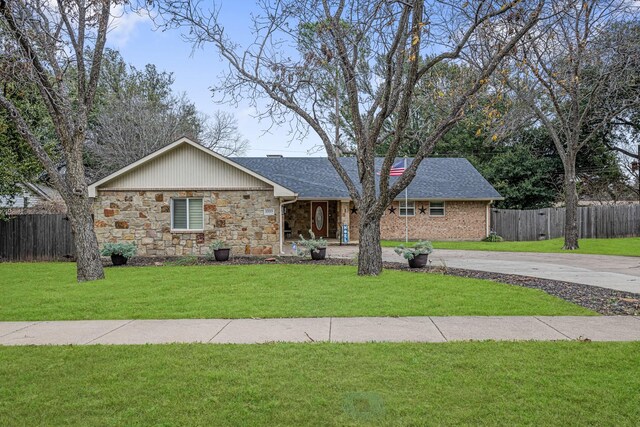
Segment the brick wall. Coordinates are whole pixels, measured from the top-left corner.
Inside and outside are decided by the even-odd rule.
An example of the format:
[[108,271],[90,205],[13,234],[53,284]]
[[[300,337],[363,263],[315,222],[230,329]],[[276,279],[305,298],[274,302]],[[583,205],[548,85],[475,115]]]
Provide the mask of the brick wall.
[[[205,255],[212,240],[221,239],[231,246],[233,254],[268,254],[277,253],[279,244],[279,227],[277,215],[280,204],[271,191],[248,191],[100,191],[94,202],[95,230],[100,246],[106,242],[135,242],[138,247],[138,254],[144,256]],[[171,198],[183,198],[186,197],[203,198],[204,228],[203,232],[172,232],[171,227]],[[273,208],[276,215],[264,216],[264,208]]]
[[[408,218],[409,230],[409,239],[443,240],[479,240],[486,236],[486,202],[445,202],[445,216],[441,217],[429,216],[429,202],[416,201],[416,215]],[[399,202],[394,202],[395,214],[391,214],[387,208],[381,220],[381,235],[383,239],[405,239],[405,217],[399,217]],[[424,206],[426,213],[421,214],[419,209]]]
[[[451,201],[445,202],[445,217],[429,217],[429,201],[415,201],[416,215],[408,218],[409,239],[444,240],[479,240],[486,237],[486,210],[487,202],[463,201]],[[381,220],[381,238],[387,240],[403,240],[405,236],[405,218],[399,215],[399,202],[395,202],[391,205],[395,208],[395,213],[391,214],[387,208]],[[359,214],[352,214],[350,216],[350,228],[351,240],[358,240]],[[424,206],[426,212],[422,215],[419,209]]]

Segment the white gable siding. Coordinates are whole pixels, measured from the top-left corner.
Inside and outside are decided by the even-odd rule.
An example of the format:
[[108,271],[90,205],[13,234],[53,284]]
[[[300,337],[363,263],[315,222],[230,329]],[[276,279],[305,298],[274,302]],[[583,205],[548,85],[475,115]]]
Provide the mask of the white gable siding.
[[144,163],[134,169],[107,182],[101,183],[100,188],[107,189],[149,189],[153,188],[174,189],[222,188],[272,188],[268,184],[188,144],[184,144]]

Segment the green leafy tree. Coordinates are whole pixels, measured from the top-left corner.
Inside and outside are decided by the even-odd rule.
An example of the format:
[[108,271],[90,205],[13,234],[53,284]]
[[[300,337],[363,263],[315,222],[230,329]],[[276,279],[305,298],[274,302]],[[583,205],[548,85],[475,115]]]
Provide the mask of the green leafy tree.
[[[12,201],[17,193],[21,191],[19,184],[29,182],[37,181],[44,172],[42,165],[15,126],[7,111],[0,109],[0,196],[7,201]],[[2,95],[13,102],[22,111],[23,116],[43,143],[43,147],[52,159],[57,159],[57,152],[58,148],[54,128],[48,116],[45,108],[32,87],[6,82],[2,87]],[[6,218],[6,209],[0,209],[0,218]]]

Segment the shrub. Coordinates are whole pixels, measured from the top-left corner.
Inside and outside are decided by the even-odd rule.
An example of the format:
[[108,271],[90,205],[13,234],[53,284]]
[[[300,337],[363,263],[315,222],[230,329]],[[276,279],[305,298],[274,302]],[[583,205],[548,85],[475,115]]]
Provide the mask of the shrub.
[[199,261],[199,260],[198,256],[194,255],[188,255],[181,257],[170,263],[169,262],[170,265],[179,266],[190,266],[197,265]]
[[222,249],[227,249],[228,247],[223,240],[215,240],[211,242],[209,246],[209,250],[212,251]]
[[483,239],[483,241],[488,242],[502,242],[504,239],[500,236],[494,231],[491,231],[487,237]]
[[309,229],[310,239],[306,239],[300,234],[300,239],[297,243],[297,251],[298,255],[304,255],[316,251],[321,248],[327,248],[327,241],[322,238],[316,238],[314,233]]
[[433,251],[433,247],[430,241],[421,241],[423,240],[417,242],[414,246],[410,247],[405,247],[404,245],[400,245],[394,249],[397,254],[403,256],[405,259],[410,260],[414,259],[416,255],[427,254],[431,254]]
[[215,254],[214,252],[221,249],[227,249],[230,247],[222,240],[215,240],[210,243],[208,251],[206,255],[207,260],[211,260],[215,259]]
[[105,243],[101,251],[101,255],[105,256],[120,255],[128,259],[129,259],[136,255],[137,249],[135,243]]

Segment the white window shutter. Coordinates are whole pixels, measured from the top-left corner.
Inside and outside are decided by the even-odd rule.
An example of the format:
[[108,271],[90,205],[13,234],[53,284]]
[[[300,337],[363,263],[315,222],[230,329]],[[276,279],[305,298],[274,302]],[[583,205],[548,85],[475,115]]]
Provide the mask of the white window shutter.
[[173,199],[173,229],[187,229],[187,199]]
[[189,229],[203,230],[203,199],[189,199]]

